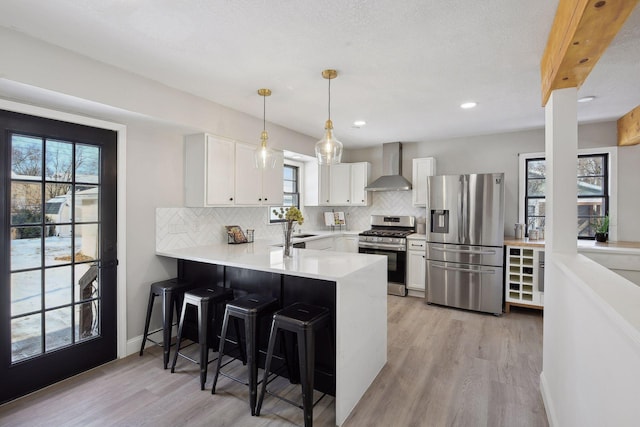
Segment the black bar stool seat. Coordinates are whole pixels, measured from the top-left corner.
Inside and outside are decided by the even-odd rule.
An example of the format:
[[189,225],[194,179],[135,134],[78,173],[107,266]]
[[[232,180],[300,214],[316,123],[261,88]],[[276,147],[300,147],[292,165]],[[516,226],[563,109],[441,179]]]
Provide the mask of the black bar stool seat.
[[[167,280],[151,283],[150,288],[145,325],[142,342],[139,354],[141,357],[147,340],[159,345],[161,345],[148,336],[163,330],[163,341],[162,343],[164,354],[163,360],[164,364],[164,369],[167,369],[171,342],[171,332],[173,324],[173,313],[174,307],[178,318],[180,316],[182,300],[185,291],[193,288],[193,284],[189,281],[177,278],[173,278]],[[149,333],[149,328],[154,302],[156,296],[162,297],[162,328]]]
[[[249,294],[229,302],[226,306],[220,341],[218,360],[212,387],[212,394],[215,394],[218,375],[221,374],[237,382],[243,382],[233,377],[221,372],[222,361],[228,326],[229,319],[232,318],[243,320],[245,328],[246,356],[246,361],[248,373],[248,383],[243,383],[249,386],[249,402],[252,415],[255,415],[255,406],[257,395],[258,354],[259,320],[265,316],[271,315],[278,307],[278,302],[277,298],[258,294]],[[240,331],[235,331],[239,335]]]
[[[275,313],[273,317],[261,390],[256,409],[256,415],[260,415],[261,406],[266,392],[303,409],[305,427],[312,427],[314,402],[313,401],[315,360],[315,332],[321,328],[327,328],[330,335],[330,343],[332,342],[331,321],[331,314],[328,308],[301,303],[295,303]],[[302,407],[291,401],[267,390],[268,378],[274,350],[278,334],[281,330],[290,331],[296,334],[300,367],[300,380],[302,391]],[[325,395],[323,394],[318,401]],[[331,352],[334,355],[332,347]]]
[[192,359],[180,353],[182,337],[185,319],[188,304],[196,307],[197,313],[198,335],[198,340],[200,351],[199,366],[200,364],[200,380],[201,390],[204,390],[209,360],[208,355],[211,344],[211,337],[212,333],[209,328],[215,333],[220,316],[217,312],[219,306],[234,299],[233,290],[217,286],[211,286],[193,289],[184,293],[182,312],[180,319],[176,345],[176,349],[171,367],[171,372],[175,372],[175,367],[178,355],[193,361]]

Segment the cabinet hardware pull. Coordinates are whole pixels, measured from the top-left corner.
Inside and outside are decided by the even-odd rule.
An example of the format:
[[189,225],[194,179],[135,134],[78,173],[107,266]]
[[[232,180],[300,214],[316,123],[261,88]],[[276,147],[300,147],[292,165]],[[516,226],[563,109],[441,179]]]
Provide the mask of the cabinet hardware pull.
[[233,197],[231,197],[230,196],[229,201],[233,201]]

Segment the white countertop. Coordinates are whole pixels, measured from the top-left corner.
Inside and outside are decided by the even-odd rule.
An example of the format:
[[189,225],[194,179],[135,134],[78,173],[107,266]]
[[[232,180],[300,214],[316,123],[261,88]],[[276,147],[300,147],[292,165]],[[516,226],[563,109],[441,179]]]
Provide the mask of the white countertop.
[[276,242],[269,240],[257,240],[253,243],[241,244],[218,244],[178,249],[171,249],[156,251],[157,255],[173,258],[249,269],[268,272],[333,281],[368,267],[372,264],[386,258],[381,255],[375,255],[305,249],[292,249],[293,256],[289,258],[283,258],[283,248],[271,246]]

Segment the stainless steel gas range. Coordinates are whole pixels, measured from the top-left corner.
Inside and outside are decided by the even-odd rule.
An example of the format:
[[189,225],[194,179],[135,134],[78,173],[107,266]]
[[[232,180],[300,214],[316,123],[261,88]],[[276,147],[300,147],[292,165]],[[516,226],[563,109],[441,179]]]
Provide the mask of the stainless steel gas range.
[[393,295],[406,296],[406,271],[407,259],[406,254],[407,248],[406,237],[415,232],[415,217],[411,216],[401,216],[371,215],[371,229],[360,233],[359,238],[359,253],[378,254],[387,256],[388,262],[388,293]]

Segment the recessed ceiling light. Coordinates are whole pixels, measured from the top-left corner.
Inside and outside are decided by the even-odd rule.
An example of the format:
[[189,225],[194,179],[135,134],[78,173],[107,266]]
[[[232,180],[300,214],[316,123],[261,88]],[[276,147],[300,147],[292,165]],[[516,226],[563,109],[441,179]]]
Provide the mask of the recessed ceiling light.
[[469,109],[473,108],[477,106],[477,103],[475,102],[466,102],[462,104],[461,103],[460,108],[465,109]]
[[363,126],[366,125],[366,121],[362,120],[358,120],[353,122],[353,126],[358,128]]
[[582,103],[590,102],[596,98],[595,96],[585,96],[578,99],[577,102]]

